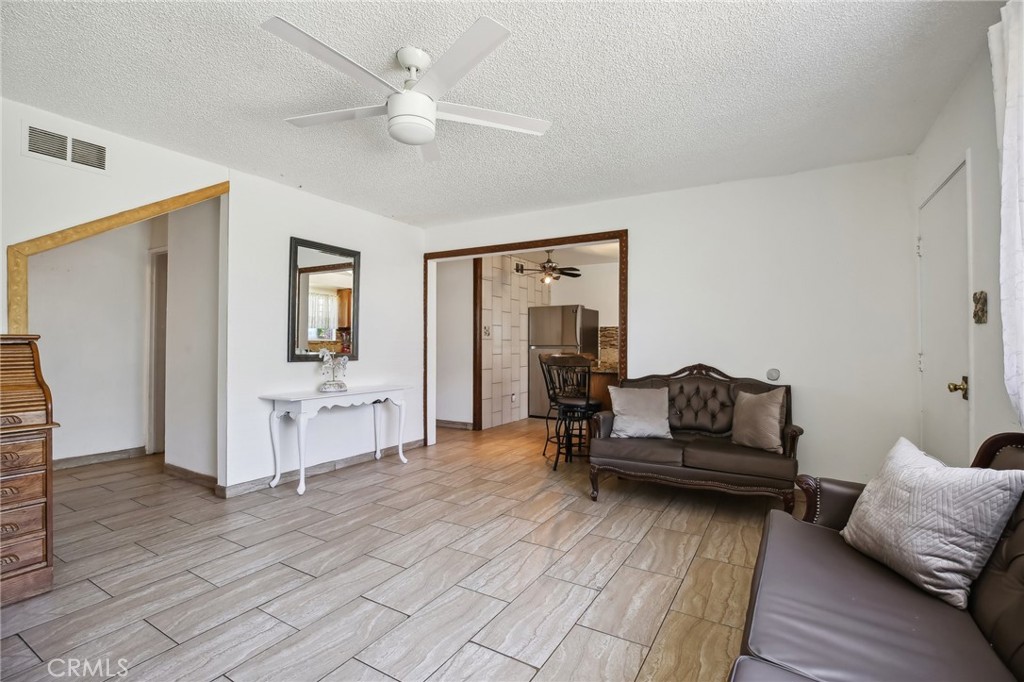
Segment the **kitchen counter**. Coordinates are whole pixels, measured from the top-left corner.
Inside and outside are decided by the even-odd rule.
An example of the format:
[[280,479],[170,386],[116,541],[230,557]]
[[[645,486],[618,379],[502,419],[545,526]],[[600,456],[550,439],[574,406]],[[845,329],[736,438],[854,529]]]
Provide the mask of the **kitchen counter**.
[[607,410],[612,409],[611,404],[610,393],[608,389],[609,386],[619,386],[619,380],[617,368],[592,368],[591,372],[590,391],[591,397],[601,401],[602,409]]

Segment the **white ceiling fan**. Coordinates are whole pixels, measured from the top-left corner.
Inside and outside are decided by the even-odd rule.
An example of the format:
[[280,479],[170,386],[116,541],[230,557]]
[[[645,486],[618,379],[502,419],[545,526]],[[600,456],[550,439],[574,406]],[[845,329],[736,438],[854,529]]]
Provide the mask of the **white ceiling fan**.
[[440,101],[438,99],[510,36],[509,30],[487,17],[479,18],[431,67],[432,59],[424,50],[414,47],[403,47],[397,51],[398,61],[407,72],[404,88],[400,90],[342,54],[283,19],[275,16],[263,23],[261,27],[351,77],[386,100],[382,104],[331,111],[289,118],[288,122],[300,127],[379,116],[387,116],[389,136],[401,143],[420,146],[425,161],[437,161],[440,157],[435,138],[435,119],[455,121],[538,135],[542,135],[550,126],[550,122],[509,113]]

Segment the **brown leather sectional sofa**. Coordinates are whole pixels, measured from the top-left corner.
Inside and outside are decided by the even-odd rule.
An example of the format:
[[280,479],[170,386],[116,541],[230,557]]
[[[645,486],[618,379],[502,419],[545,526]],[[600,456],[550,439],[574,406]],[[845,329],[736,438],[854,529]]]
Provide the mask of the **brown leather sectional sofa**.
[[[697,363],[666,375],[652,375],[620,382],[623,388],[668,388],[670,439],[650,438],[611,438],[614,416],[611,411],[599,412],[594,418],[590,448],[592,499],[597,500],[599,473],[607,471],[624,478],[653,481],[684,487],[718,490],[731,493],[776,496],[781,498],[786,509],[793,510],[794,484],[797,473],[797,442],[804,429],[792,424],[792,402],[790,386],[771,384],[751,378],[734,378],[713,367]],[[779,454],[734,444],[730,438],[737,391],[759,394],[781,387],[785,389],[785,422],[781,430],[783,452]]]
[[[962,611],[924,592],[894,572],[846,544],[838,531],[843,528],[864,485],[802,476],[797,483],[807,496],[807,511],[802,521],[776,510],[769,513],[755,570],[740,658],[734,664],[731,681],[854,680],[1000,681],[1024,679],[1024,502],[1019,504],[985,568],[972,586],[968,608]],[[972,466],[1024,470],[1024,433],[996,435],[981,446]]]

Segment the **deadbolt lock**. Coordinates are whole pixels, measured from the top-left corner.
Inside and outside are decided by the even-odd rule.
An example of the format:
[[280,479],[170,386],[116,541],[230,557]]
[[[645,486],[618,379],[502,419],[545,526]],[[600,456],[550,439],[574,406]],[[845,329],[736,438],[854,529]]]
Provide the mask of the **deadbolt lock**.
[[961,381],[959,384],[951,382],[946,385],[949,392],[953,393],[958,391],[962,392],[962,399],[968,400],[969,385],[968,384],[968,376],[963,376]]

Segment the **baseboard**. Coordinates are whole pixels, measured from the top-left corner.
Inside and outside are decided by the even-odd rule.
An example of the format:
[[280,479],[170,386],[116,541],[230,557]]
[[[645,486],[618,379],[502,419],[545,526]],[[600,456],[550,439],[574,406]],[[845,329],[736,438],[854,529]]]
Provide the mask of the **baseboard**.
[[163,468],[164,473],[185,480],[213,489],[217,489],[217,480],[216,476],[198,473],[175,465],[164,463]]
[[446,428],[466,430],[472,430],[473,426],[472,422],[467,422],[453,421],[437,419],[435,422],[437,427],[442,428]]
[[[369,461],[374,460],[374,452],[370,451],[341,459],[330,461],[307,467],[305,471],[307,479],[314,475],[326,473]],[[216,496],[223,498],[230,498],[254,491],[266,489],[274,476],[269,476],[228,486],[216,485],[215,490]],[[298,480],[298,470],[283,472],[279,484]],[[424,446],[424,439],[419,439],[404,444],[404,451],[414,450]],[[391,446],[382,449],[382,457],[397,456],[398,450],[397,446]]]
[[78,467],[97,463],[138,457],[147,455],[146,448],[142,446],[138,447],[108,452],[57,459],[53,459],[53,468],[56,470]]

